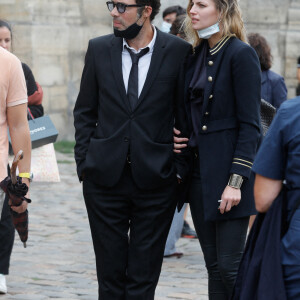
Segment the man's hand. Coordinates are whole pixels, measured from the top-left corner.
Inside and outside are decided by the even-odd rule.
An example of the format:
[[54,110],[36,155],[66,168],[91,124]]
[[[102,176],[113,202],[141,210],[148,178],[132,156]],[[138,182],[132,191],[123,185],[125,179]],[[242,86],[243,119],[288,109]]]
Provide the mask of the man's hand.
[[178,137],[181,133],[180,131],[175,128],[173,128],[174,138],[174,150],[172,150],[176,153],[181,153],[181,150],[179,150],[187,147],[187,142],[190,140],[187,138],[182,138]]
[[240,202],[241,198],[241,191],[240,189],[236,189],[232,187],[228,186],[227,185],[221,197],[221,200],[219,208],[221,214],[224,214],[224,212],[229,212],[233,206],[237,206]]

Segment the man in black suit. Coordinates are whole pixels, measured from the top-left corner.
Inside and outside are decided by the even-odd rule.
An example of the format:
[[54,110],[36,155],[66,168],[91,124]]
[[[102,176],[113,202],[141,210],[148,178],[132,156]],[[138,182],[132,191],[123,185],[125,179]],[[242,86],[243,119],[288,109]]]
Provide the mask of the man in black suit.
[[160,7],[160,0],[124,0],[106,3],[113,19],[114,34],[96,38],[90,41],[86,56],[79,95],[74,110],[76,147],[75,154],[79,179],[83,181],[83,192],[88,213],[96,257],[97,271],[99,287],[99,299],[104,300],[124,299],[129,300],[148,300],[153,299],[161,268],[165,243],[176,205],[175,192],[177,181],[176,174],[184,180],[187,170],[184,158],[185,154],[175,156],[173,152],[173,125],[178,126],[185,137],[188,133],[183,97],[183,69],[184,61],[191,48],[189,44],[176,37],[161,32],[151,24]]

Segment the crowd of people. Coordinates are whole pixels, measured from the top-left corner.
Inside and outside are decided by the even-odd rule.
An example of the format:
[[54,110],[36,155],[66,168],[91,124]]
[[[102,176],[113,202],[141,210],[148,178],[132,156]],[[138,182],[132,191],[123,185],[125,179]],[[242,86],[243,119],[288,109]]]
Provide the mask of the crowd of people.
[[[161,5],[159,0],[125,0],[106,2],[113,24],[113,34],[95,38],[89,41],[78,97],[74,108],[75,146],[74,150],[78,177],[83,186],[83,194],[87,210],[95,254],[100,300],[153,300],[164,257],[180,257],[184,254],[175,248],[179,237],[199,238],[208,274],[208,294],[210,300],[229,300],[233,295],[238,274],[245,271],[240,269],[248,231],[258,211],[266,213],[285,184],[288,188],[288,216],[289,228],[281,241],[281,261],[287,299],[300,299],[300,210],[295,207],[299,198],[300,154],[300,97],[287,101],[287,89],[283,77],[271,70],[273,57],[267,39],[257,33],[246,34],[241,11],[237,0],[189,0],[186,9],[178,5],[164,9],[161,30],[152,25]],[[41,103],[42,91],[28,66],[21,63],[11,52],[12,30],[6,22],[0,20],[0,44],[6,51],[0,47],[0,64],[7,64],[6,73],[0,73],[1,133],[1,181],[7,174],[7,126],[9,127],[14,153],[23,148],[25,155],[19,170],[25,174],[30,173],[30,142],[26,115],[43,114]],[[1,246],[0,251],[0,292],[7,293],[5,281],[13,242],[13,231],[9,214],[9,200],[6,196],[0,227]],[[277,114],[265,138],[261,134],[261,104],[262,98],[277,110]],[[196,233],[185,220],[189,203]],[[25,211],[26,203],[12,210]],[[24,182],[30,183],[25,175]]]

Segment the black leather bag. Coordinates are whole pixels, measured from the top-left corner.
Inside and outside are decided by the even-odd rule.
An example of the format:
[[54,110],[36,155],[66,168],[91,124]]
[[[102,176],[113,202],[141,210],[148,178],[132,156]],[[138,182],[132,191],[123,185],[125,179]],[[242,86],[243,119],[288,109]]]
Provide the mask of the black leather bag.
[[263,136],[265,136],[272,121],[276,113],[276,108],[272,105],[263,99],[261,99],[260,115],[261,119],[261,124]]

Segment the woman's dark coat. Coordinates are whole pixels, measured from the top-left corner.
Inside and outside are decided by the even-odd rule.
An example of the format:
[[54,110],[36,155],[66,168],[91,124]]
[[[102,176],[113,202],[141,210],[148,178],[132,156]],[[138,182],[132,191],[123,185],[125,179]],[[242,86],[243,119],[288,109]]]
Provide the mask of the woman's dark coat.
[[[261,74],[259,61],[255,52],[251,47],[234,37],[227,37],[209,51],[206,61],[207,82],[204,92],[203,108],[201,118],[201,128],[200,133],[197,137],[202,185],[202,197],[204,205],[205,220],[220,220],[238,218],[251,215],[256,213],[254,204],[253,191],[253,176],[251,169],[260,138],[260,113],[261,91]],[[242,175],[245,179],[241,189],[242,195],[240,204],[222,215],[218,209],[219,201],[232,173]],[[187,63],[186,86],[187,92],[194,70],[197,52],[201,50],[201,45],[195,49],[196,55],[193,55]],[[187,93],[186,102],[191,124],[190,106]]]

